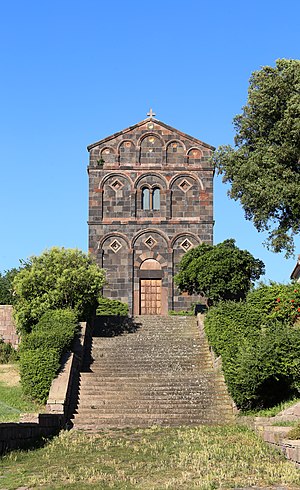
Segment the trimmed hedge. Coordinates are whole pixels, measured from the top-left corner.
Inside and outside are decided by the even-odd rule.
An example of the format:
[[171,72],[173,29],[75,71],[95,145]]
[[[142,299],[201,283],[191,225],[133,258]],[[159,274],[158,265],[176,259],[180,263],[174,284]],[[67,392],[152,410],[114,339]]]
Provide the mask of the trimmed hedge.
[[52,381],[59,370],[60,364],[60,352],[56,349],[49,349],[40,348],[33,350],[33,349],[21,351],[20,360],[20,369],[21,383],[24,394],[42,403],[45,403],[47,399]]
[[99,316],[128,316],[129,311],[128,304],[122,302],[118,300],[113,300],[108,298],[100,297],[98,301],[98,305],[96,313]]
[[283,325],[279,322],[273,320],[266,330],[260,332],[255,341],[245,342],[239,349],[235,361],[235,367],[226,359],[224,367],[227,373],[228,386],[237,405],[243,408],[267,408],[294,396],[299,396],[300,388],[300,331]]
[[30,334],[25,335],[22,339],[20,349],[20,367],[21,383],[25,394],[40,402],[44,403],[47,399],[51,383],[57,373],[60,366],[60,360],[63,353],[70,348],[72,342],[78,330],[78,322],[76,313],[72,310],[62,309],[64,310],[51,310],[45,313]]
[[78,329],[77,317],[73,310],[56,310],[47,312],[43,315],[39,323],[34,328],[31,333],[23,337],[22,340],[21,349],[32,350],[41,348],[48,349],[54,348],[55,349],[62,353],[68,349],[69,349],[77,329]]
[[[231,302],[224,302],[209,310],[205,319],[205,328],[209,342],[217,355],[221,355],[224,375],[230,393],[238,407],[243,409],[258,408],[266,408],[300,393],[300,330],[298,326],[292,324],[290,316],[287,320],[285,316],[273,317],[274,307],[278,290],[270,286],[271,290],[266,286],[248,294],[251,300],[239,303]],[[261,300],[256,302],[255,298]]]

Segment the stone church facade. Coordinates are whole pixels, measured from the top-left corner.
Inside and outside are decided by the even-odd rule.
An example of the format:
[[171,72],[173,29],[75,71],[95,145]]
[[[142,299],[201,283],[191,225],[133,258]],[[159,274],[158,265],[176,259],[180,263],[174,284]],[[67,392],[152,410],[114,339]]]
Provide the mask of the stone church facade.
[[103,292],[103,296],[127,302],[131,314],[157,314],[166,315],[169,310],[180,310],[189,308],[193,302],[199,302],[199,298],[179,293],[173,281],[177,266],[184,253],[203,242],[212,244],[213,236],[213,169],[209,159],[214,148],[154,118],[151,110],[148,118],[130,127],[88,146],[90,156],[88,168],[89,184],[89,251],[96,256],[98,264],[106,270],[107,282]]

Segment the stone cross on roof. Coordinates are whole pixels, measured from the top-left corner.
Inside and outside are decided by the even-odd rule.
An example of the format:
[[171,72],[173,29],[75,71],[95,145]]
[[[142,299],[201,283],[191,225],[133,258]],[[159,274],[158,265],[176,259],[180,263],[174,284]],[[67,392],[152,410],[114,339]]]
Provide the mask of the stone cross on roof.
[[151,118],[157,115],[153,112],[152,108],[149,109],[151,110],[147,113],[147,117],[148,116]]

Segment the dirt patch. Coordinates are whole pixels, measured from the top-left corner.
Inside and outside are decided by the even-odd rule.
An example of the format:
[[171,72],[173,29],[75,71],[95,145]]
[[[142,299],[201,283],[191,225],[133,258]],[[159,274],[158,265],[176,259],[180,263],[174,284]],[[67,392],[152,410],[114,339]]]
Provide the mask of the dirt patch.
[[0,365],[0,382],[8,386],[16,386],[20,383],[20,378],[19,371],[17,366],[13,364],[4,364]]

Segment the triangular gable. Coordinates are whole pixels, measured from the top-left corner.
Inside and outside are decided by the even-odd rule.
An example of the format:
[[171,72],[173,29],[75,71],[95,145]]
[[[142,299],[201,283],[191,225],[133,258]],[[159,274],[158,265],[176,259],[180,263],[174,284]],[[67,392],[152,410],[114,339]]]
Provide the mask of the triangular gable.
[[215,147],[212,146],[177,129],[164,123],[164,122],[158,120],[152,117],[150,117],[143,120],[138,123],[123,130],[115,133],[103,139],[91,144],[87,147],[88,151],[97,146],[101,145],[129,132],[131,132],[148,123],[151,122],[163,127],[166,129],[175,133],[182,138],[189,139],[194,144],[206,147],[206,148],[211,150],[215,150]]

